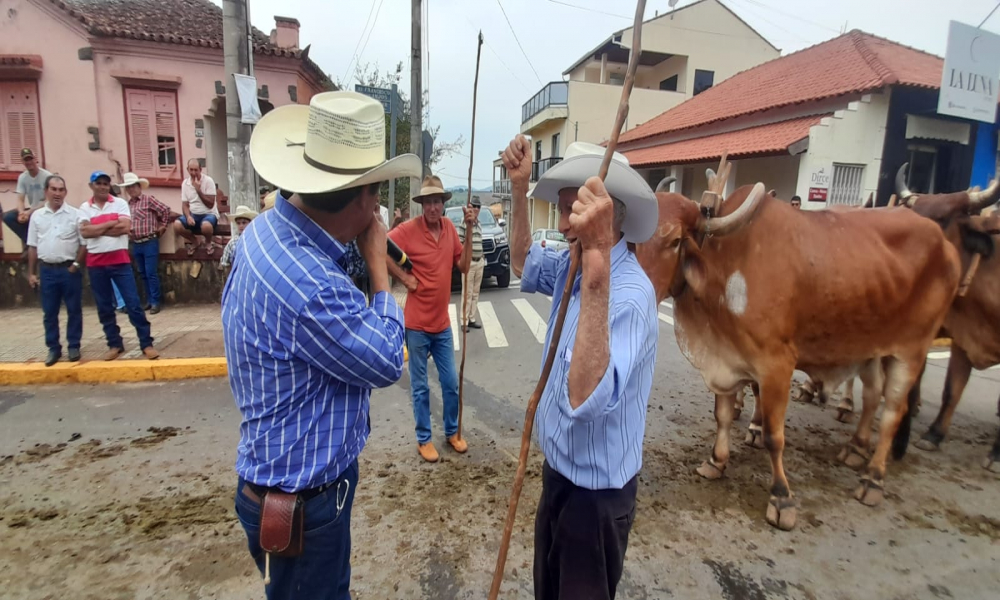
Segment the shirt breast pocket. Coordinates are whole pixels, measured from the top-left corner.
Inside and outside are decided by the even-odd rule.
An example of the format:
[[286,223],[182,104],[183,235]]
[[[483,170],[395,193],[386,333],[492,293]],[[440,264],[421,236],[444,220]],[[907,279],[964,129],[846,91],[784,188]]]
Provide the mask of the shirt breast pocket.
[[70,241],[78,238],[78,232],[76,224],[60,224],[56,231],[57,237],[61,240]]

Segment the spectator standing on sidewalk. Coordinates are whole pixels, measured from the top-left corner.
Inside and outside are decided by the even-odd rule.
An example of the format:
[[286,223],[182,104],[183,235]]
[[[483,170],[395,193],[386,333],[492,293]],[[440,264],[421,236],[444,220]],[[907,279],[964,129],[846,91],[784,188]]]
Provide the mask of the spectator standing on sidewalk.
[[132,220],[132,227],[129,235],[132,247],[132,253],[145,288],[147,303],[141,308],[149,310],[152,315],[161,311],[161,292],[158,271],[159,247],[159,238],[166,231],[170,218],[170,208],[153,197],[142,192],[149,186],[149,181],[132,173],[126,173],[120,186],[127,196]]
[[29,148],[22,148],[20,152],[21,161],[25,169],[17,178],[16,190],[18,207],[3,214],[3,221],[21,240],[24,247],[22,258],[28,253],[27,241],[30,218],[33,212],[42,207],[46,199],[45,184],[51,173],[41,167],[33,151]]
[[116,321],[112,283],[118,287],[125,303],[130,322],[135,327],[143,354],[150,360],[160,357],[153,345],[149,322],[140,304],[128,249],[128,237],[131,230],[131,216],[128,205],[125,201],[110,194],[111,186],[110,176],[102,171],[95,171],[89,179],[93,197],[82,204],[79,210],[80,233],[87,243],[87,263],[91,288],[109,348],[104,360],[114,360],[124,353],[124,344]]
[[175,233],[184,238],[186,251],[189,256],[195,253],[196,234],[204,237],[207,255],[212,256],[215,250],[214,237],[215,229],[218,225],[219,213],[216,201],[217,189],[214,180],[203,172],[198,159],[190,159],[187,165],[188,177],[181,184],[182,214],[174,224]]
[[29,282],[34,289],[40,289],[46,345],[49,351],[44,365],[52,367],[62,356],[62,347],[60,342],[59,319],[60,306],[65,304],[67,312],[67,332],[66,336],[69,362],[79,361],[82,332],[82,312],[81,299],[82,281],[81,264],[86,254],[86,247],[78,227],[78,210],[64,202],[67,192],[65,180],[57,175],[50,175],[45,182],[46,202],[31,215],[27,234]]
[[239,241],[242,237],[243,232],[253,219],[258,216],[257,212],[244,205],[239,205],[237,209],[229,214],[229,220],[236,225],[236,231],[224,248],[222,254],[219,265],[219,269],[223,270],[230,267]]
[[[470,203],[476,220],[471,229],[472,233],[472,257],[467,277],[462,277],[462,288],[464,311],[462,324],[467,332],[469,327],[478,329],[483,326],[474,319],[477,312],[479,295],[484,273],[486,262],[483,251],[482,234],[479,218],[481,203],[479,196],[472,196]],[[463,245],[468,228],[464,222],[458,228],[459,240]]]

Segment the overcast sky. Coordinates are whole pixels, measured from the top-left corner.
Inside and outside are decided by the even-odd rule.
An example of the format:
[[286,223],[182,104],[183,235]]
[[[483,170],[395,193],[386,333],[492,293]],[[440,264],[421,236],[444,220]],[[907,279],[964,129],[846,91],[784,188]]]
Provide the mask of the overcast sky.
[[[563,71],[614,31],[630,26],[634,3],[627,0],[423,0],[429,14],[429,85],[425,68],[425,85],[430,91],[430,120],[441,127],[440,137],[450,141],[461,134],[467,140],[461,155],[455,154],[436,167],[446,186],[465,185],[468,176],[472,99],[477,31],[481,29],[485,38],[480,73],[473,187],[487,187],[492,180],[492,161],[520,127],[521,105],[550,81],[561,81]],[[856,28],[943,56],[949,19],[978,25],[997,4],[995,0],[720,0],[786,54],[827,40],[846,30]],[[383,70],[403,61],[403,84],[409,92],[409,69],[411,0],[249,0],[252,23],[267,34],[274,26],[274,14],[297,18],[301,23],[300,46],[313,45],[309,56],[336,80],[349,81],[353,89],[353,72],[357,63],[378,63]],[[647,0],[646,18],[669,11],[668,0]],[[1000,33],[1000,10],[983,27]],[[501,3],[528,58],[522,54],[501,9]],[[695,0],[681,0],[677,6],[689,5]]]

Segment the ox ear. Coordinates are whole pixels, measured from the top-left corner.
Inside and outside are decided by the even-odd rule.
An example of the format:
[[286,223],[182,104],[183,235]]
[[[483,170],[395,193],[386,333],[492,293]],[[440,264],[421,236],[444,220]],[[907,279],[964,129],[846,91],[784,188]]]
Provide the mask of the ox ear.
[[961,233],[962,245],[965,250],[971,253],[981,254],[985,258],[991,258],[995,249],[995,243],[992,236],[1000,234],[1000,216],[992,215],[987,217],[973,216],[965,219],[961,226]]

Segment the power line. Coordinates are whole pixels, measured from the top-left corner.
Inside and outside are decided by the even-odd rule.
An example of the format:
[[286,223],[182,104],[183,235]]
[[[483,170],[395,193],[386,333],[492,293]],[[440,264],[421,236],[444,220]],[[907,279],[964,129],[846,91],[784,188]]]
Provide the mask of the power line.
[[826,30],[840,34],[839,30],[817,22],[809,20],[792,13],[786,12],[774,7],[765,4],[757,0],[745,0],[764,9],[770,10],[774,12]]
[[624,19],[632,21],[635,18],[627,16],[598,10],[583,6],[572,4],[558,0],[549,0],[549,2],[581,10]]
[[[758,13],[749,10],[748,7],[744,6],[744,10],[750,14],[767,23],[779,30],[793,36],[802,42],[811,43],[811,41],[794,33],[762,16]],[[750,0],[744,0],[749,4]]]
[[989,19],[997,10],[1000,6],[1000,2],[997,3],[997,4],[983,20],[979,25],[978,28],[982,28],[983,26]]
[[355,48],[342,81],[346,80],[347,76],[350,72],[350,68],[355,59],[358,57],[358,49],[360,46],[373,12],[374,12],[376,0],[372,0],[369,14],[364,27]]
[[360,67],[360,60],[364,53],[366,49],[372,33],[377,23],[380,12],[381,7],[383,3],[383,0],[379,0],[379,4],[375,14],[375,18],[372,23],[372,25],[368,32],[368,34],[362,47],[361,52],[358,56],[358,61],[356,66],[355,71]]
[[484,43],[488,48],[496,57],[504,67],[512,76],[519,83],[524,87],[526,91],[530,92],[533,90],[523,82],[509,67],[502,58],[492,47],[489,43],[484,40]]
[[539,76],[536,69],[534,67],[523,48],[505,11],[500,0],[496,0],[499,5],[511,32],[521,51],[536,77],[540,85],[542,85],[542,81]]

